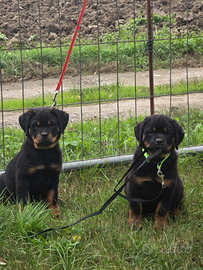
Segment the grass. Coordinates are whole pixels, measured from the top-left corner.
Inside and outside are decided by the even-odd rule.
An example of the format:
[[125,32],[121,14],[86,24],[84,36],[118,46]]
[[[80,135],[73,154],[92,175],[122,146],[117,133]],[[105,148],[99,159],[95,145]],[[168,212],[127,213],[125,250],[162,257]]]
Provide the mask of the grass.
[[[99,158],[118,155],[121,154],[132,154],[136,146],[136,140],[133,132],[136,121],[140,123],[144,116],[140,116],[136,119],[130,113],[128,118],[120,118],[119,121],[116,117],[102,120],[102,121],[97,120],[91,121],[93,120],[84,121],[82,124],[77,122],[69,123],[63,138],[60,141],[61,148],[63,151],[63,156],[64,162],[74,161],[75,160]],[[185,147],[203,144],[203,111],[197,108],[189,111],[189,116],[187,110],[188,109],[180,108],[171,112],[171,117],[177,120],[183,128],[185,133],[185,138],[179,147]],[[0,169],[4,169],[4,163],[7,165],[10,159],[20,150],[24,136],[23,131],[18,128],[10,128],[6,127],[4,130],[4,141],[3,138],[3,132],[0,133],[0,154],[3,158],[0,161]],[[119,133],[117,132],[119,127]],[[166,112],[166,114],[170,114]]]
[[132,230],[127,223],[128,217],[127,213],[128,202],[118,196],[101,215],[86,220],[68,229],[46,233],[40,236],[28,237],[29,233],[36,233],[50,227],[58,228],[69,224],[88,214],[98,210],[107,199],[112,195],[115,184],[127,169],[128,165],[123,164],[113,167],[99,168],[93,168],[89,170],[78,171],[62,174],[59,189],[59,196],[63,198],[65,204],[60,206],[61,216],[59,220],[51,219],[50,214],[43,204],[31,204],[25,207],[24,213],[19,212],[17,205],[0,204],[0,256],[7,265],[0,267],[0,269],[75,269],[96,269],[100,270],[115,269],[167,269],[171,270],[180,269],[201,269],[203,265],[203,246],[202,205],[203,201],[202,194],[203,155],[199,154],[195,156],[181,156],[178,163],[179,173],[184,183],[184,210],[175,222],[169,218],[169,226],[165,231],[155,232],[153,228],[154,223],[153,218],[143,219],[143,231]]
[[[119,197],[99,216],[88,219],[79,224],[68,229],[51,232],[30,238],[28,235],[39,232],[50,227],[58,228],[72,223],[88,214],[98,210],[113,193],[113,188],[130,165],[122,164],[118,166],[92,169],[80,171],[72,171],[61,175],[59,190],[59,196],[65,201],[60,206],[61,215],[59,220],[52,219],[49,211],[43,203],[28,204],[21,213],[17,206],[9,202],[0,204],[0,269],[66,269],[70,270],[85,269],[103,270],[112,269],[130,269],[135,270],[142,269],[197,270],[203,268],[203,248],[202,191],[203,157],[201,153],[194,156],[180,156],[178,164],[179,172],[184,184],[184,210],[175,222],[169,218],[169,226],[165,231],[155,232],[153,228],[153,218],[143,219],[143,231],[132,230],[127,224],[128,216],[127,212],[128,202]],[[64,136],[60,143],[63,150],[64,161],[77,160],[132,153],[136,145],[133,130],[136,121],[141,121],[143,117],[134,118],[131,114],[127,119],[115,118],[108,119],[69,124]],[[117,35],[105,35],[103,42],[111,42],[100,46],[101,65],[108,65],[116,61],[116,48],[120,54],[119,65],[125,68],[133,69],[134,59],[133,51],[136,51],[136,62],[138,69],[147,67],[147,60],[146,43],[142,41],[138,42],[134,48],[134,42],[114,44],[113,42],[117,39]],[[178,121],[186,133],[185,138],[180,147],[191,145],[203,144],[203,112],[199,109],[189,110],[189,119],[187,109],[178,108],[177,112],[171,110],[170,115]],[[2,169],[20,149],[24,136],[22,131],[18,128],[6,128],[0,134],[0,168]],[[174,63],[188,52],[192,58],[202,55],[202,37],[198,36],[189,38],[189,45],[186,37],[172,40],[172,59]],[[165,26],[163,30],[155,32],[156,40],[154,44],[155,66],[160,68],[163,64],[166,68],[169,64],[168,58],[170,46],[169,41],[161,38],[169,38],[169,31]],[[20,52],[15,50],[11,52],[1,50],[1,64],[4,71],[4,80],[8,75],[15,79],[21,74]],[[40,49],[29,49],[22,52],[24,71],[27,78],[39,76],[37,68],[41,66],[41,58]],[[43,62],[45,74],[50,74],[60,68],[57,64],[63,61],[59,57],[59,48],[43,48]],[[83,68],[91,70],[98,53],[96,46],[89,45],[82,47],[81,58],[84,64]],[[101,86],[101,100],[115,99],[116,86]],[[83,101],[98,101],[98,88],[83,89],[82,97]],[[78,89],[70,90],[72,101],[69,93],[64,93],[64,103],[71,104],[79,102],[78,97]],[[125,98],[134,97],[134,89],[120,84],[119,89],[119,97]],[[120,41],[129,38],[134,28],[134,22],[128,25],[128,29],[122,27],[119,38]],[[22,108],[22,101],[8,101],[4,100],[4,109]],[[73,51],[71,63],[71,69],[78,65],[79,51],[77,46]],[[193,81],[194,85],[190,84],[189,91],[202,91],[202,81]],[[25,101],[25,107],[41,106],[41,100],[31,99]],[[169,94],[170,90],[168,86],[155,88],[155,95]],[[186,92],[186,86],[183,82],[171,88],[173,93],[180,91]],[[137,96],[149,96],[147,88],[138,88]],[[140,18],[136,23],[136,27],[145,26],[145,21]],[[136,37],[142,40],[145,34]],[[64,58],[66,54],[66,47],[63,54]],[[160,20],[158,16],[153,20]],[[111,90],[112,96],[108,96]]]
[[[80,105],[80,102],[91,102],[98,103],[100,99],[100,101],[114,101],[118,98],[122,99],[127,98],[135,98],[135,89],[136,91],[136,98],[147,98],[150,96],[149,91],[149,87],[139,86],[135,87],[131,86],[125,86],[124,83],[120,83],[117,88],[117,84],[104,85],[99,88],[98,86],[92,87],[83,88],[80,93],[80,89],[76,89],[76,88],[64,91],[62,97],[62,94],[57,97],[57,104],[61,106],[63,101],[63,106],[73,104]],[[180,94],[198,92],[203,92],[203,80],[195,80],[190,80],[187,90],[187,82],[181,81],[171,86],[169,84],[157,86],[154,87],[154,94],[155,96],[175,94]],[[45,106],[49,106],[53,95],[45,95],[44,99],[43,101],[41,96],[36,97],[28,98],[24,100],[24,108],[39,107]],[[3,100],[3,109],[6,110],[20,109],[23,107],[23,103],[22,99],[10,99],[6,100]],[[0,104],[0,109],[2,109],[2,104]]]
[[[202,250],[203,245],[202,206],[203,200],[202,193],[203,155],[199,154],[195,156],[180,156],[178,166],[180,175],[183,180],[185,196],[184,203],[184,210],[175,221],[169,219],[169,226],[165,231],[155,232],[153,228],[154,223],[153,218],[143,219],[143,231],[132,230],[127,223],[128,217],[127,213],[128,205],[127,201],[119,197],[107,207],[101,215],[88,219],[68,229],[51,232],[29,238],[30,234],[37,233],[48,228],[57,228],[65,226],[74,222],[88,214],[99,210],[103,204],[113,193],[113,189],[118,181],[130,165],[124,164],[112,167],[99,168],[95,167],[88,170],[78,171],[72,171],[61,175],[59,190],[59,197],[65,201],[60,206],[61,216],[59,220],[51,219],[50,212],[43,203],[35,203],[27,205],[22,213],[16,205],[0,203],[0,262],[6,263],[3,267],[0,263],[0,269],[66,269],[70,270],[85,269],[103,270],[112,269],[161,269],[185,269],[201,269],[203,265]],[[83,122],[83,127],[79,122],[69,125],[61,142],[61,147],[64,151],[64,160],[67,161],[84,158],[84,159],[133,152],[136,145],[133,130],[136,121],[140,121],[144,118],[140,116],[136,119],[130,115],[128,119],[120,119],[119,125],[120,129],[119,137],[117,131],[119,121],[115,118],[102,121],[89,121]],[[187,111],[183,108],[177,111],[172,111],[170,115],[181,124],[186,133],[182,146],[188,146],[188,130],[187,125],[189,122],[189,142],[193,145],[202,144],[203,121],[203,112],[199,109],[191,110],[188,117]],[[5,128],[4,132],[5,138],[4,144],[5,164],[20,150],[23,139],[23,131],[17,128]],[[3,141],[1,136],[0,141],[0,150],[3,149]]]
[[[136,71],[148,69],[148,59],[146,18],[138,17],[135,22],[132,20],[125,25],[121,25],[117,33],[108,33],[101,37],[99,47],[96,41],[81,40],[79,45],[77,41],[72,52],[68,67],[68,73],[72,75],[79,73],[81,63],[82,74],[92,74],[98,70],[98,57],[99,59],[100,72],[117,71],[117,65],[119,72],[130,71],[134,71],[136,66]],[[54,46],[43,44],[41,48],[34,44],[34,48],[26,47],[27,45],[21,50],[17,47],[8,51],[5,47],[0,48],[0,52],[2,75],[2,80],[16,80],[22,77],[22,72],[25,79],[36,78],[41,78],[43,66],[43,77],[52,76],[60,73],[61,69],[66,57],[69,48],[67,41],[63,44],[57,44]],[[171,20],[165,16],[160,16],[154,13],[153,20],[155,30],[153,34],[154,40],[153,50],[154,54],[153,59],[153,64],[155,69],[174,67],[182,66],[186,61],[189,66],[202,66],[202,45],[203,39],[202,32],[176,33],[171,33],[167,24]],[[159,30],[157,26],[160,23],[165,24]]]

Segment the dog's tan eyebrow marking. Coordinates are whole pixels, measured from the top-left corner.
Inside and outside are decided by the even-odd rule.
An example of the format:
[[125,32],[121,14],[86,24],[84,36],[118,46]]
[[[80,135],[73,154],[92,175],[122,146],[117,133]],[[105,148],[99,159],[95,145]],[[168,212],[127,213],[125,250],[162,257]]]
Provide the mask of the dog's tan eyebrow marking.
[[168,130],[166,126],[164,129],[165,132]]
[[48,125],[52,124],[51,123],[51,121],[48,121]]
[[156,127],[153,127],[153,131],[156,131]]
[[40,125],[40,122],[38,120],[37,125]]

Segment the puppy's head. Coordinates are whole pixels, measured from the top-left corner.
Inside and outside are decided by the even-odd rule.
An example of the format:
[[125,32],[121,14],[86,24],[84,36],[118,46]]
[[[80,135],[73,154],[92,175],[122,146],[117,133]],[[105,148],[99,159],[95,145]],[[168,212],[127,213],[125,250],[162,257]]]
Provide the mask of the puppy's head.
[[149,149],[148,153],[154,153],[157,149],[161,148],[163,154],[167,154],[168,153],[174,149],[178,149],[178,145],[182,142],[184,135],[184,133],[180,125],[174,120],[164,115],[154,115],[152,116],[146,117],[143,121],[136,125],[134,129],[135,133],[135,135],[140,144],[144,149],[147,148]]
[[69,115],[66,113],[55,108],[41,108],[37,109],[31,109],[25,113],[22,114],[19,118],[19,122],[21,127],[25,132],[26,135],[34,145],[35,148],[40,149],[46,149],[54,147],[58,143],[61,133],[64,133],[64,131],[69,119]]

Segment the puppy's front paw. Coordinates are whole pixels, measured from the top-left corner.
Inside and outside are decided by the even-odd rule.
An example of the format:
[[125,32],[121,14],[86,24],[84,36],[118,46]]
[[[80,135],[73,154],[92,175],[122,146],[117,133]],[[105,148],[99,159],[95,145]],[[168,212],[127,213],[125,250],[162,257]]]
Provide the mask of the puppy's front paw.
[[136,229],[141,230],[142,229],[141,214],[139,215],[134,214],[134,213],[131,208],[129,211],[129,217],[128,224],[131,226],[133,226],[133,229]]
[[168,214],[167,216],[167,213],[164,217],[156,216],[155,217],[155,222],[154,229],[157,231],[163,230],[167,228],[167,222],[166,222]]
[[52,218],[57,219],[60,217],[60,211],[57,205],[56,207],[52,208],[53,210],[52,209],[51,214]]

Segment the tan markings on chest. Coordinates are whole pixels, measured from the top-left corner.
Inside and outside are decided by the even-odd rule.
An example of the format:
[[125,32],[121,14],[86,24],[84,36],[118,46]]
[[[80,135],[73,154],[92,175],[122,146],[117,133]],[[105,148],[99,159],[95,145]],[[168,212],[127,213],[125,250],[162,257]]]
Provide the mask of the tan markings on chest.
[[[135,176],[134,181],[137,185],[141,185],[145,182],[155,181],[161,184],[162,183],[162,179],[161,178],[157,176],[152,178],[151,176],[146,176],[144,177],[136,177]],[[173,183],[174,181],[175,180],[171,179],[164,178],[164,182],[166,186],[166,187],[170,187]]]
[[61,165],[53,163],[48,166],[42,165],[34,166],[30,168],[29,168],[28,172],[30,173],[28,174],[33,174],[41,170],[47,169],[51,169],[59,172],[61,171]]

